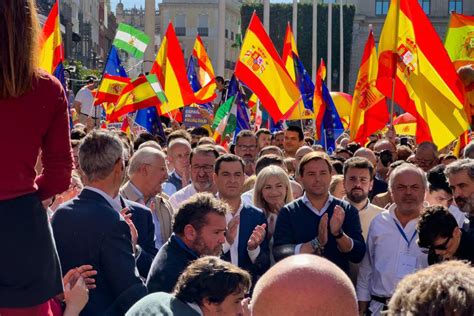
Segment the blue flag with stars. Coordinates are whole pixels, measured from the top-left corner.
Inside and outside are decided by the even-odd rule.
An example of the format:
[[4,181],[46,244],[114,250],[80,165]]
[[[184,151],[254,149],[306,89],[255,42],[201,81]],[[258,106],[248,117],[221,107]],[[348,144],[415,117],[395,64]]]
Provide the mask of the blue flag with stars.
[[314,85],[309,74],[305,69],[301,61],[296,54],[293,53],[293,57],[295,69],[295,78],[296,84],[302,96],[303,103],[305,108],[313,112],[313,99],[315,86]]
[[107,62],[104,69],[104,73],[115,76],[128,77],[127,73],[123,67],[118,54],[117,50],[113,45],[109,53],[108,57]]
[[166,139],[164,131],[158,114],[155,106],[145,108],[137,111],[135,120],[135,124],[137,124],[146,129],[151,134],[159,136],[165,141]]
[[344,128],[331,96],[324,82],[322,82],[322,93],[323,101],[325,104],[325,110],[321,126],[320,125],[321,136],[321,140],[318,142],[325,148],[327,153],[330,154],[334,151],[336,146],[335,141],[340,134],[344,132]]
[[[187,76],[193,91],[194,92],[195,92],[199,91],[202,87],[198,80],[196,69],[196,65],[195,58],[194,56],[190,56],[187,69]],[[212,108],[213,108],[211,103],[207,103],[203,104],[198,104],[202,107],[211,112],[212,112]]]

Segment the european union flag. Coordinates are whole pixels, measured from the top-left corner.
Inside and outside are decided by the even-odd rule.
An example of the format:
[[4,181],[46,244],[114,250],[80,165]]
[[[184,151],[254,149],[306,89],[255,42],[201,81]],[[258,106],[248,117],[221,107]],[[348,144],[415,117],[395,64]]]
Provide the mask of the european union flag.
[[304,107],[312,112],[313,110],[313,103],[314,89],[315,87],[308,72],[305,69],[301,61],[296,54],[293,53],[293,57],[295,68],[295,74],[296,82],[297,86],[301,93],[303,102],[304,103]]
[[324,82],[322,82],[322,93],[323,101],[325,104],[325,110],[321,126],[320,127],[321,135],[320,144],[325,148],[327,153],[330,154],[334,151],[336,146],[335,143],[336,138],[344,131],[344,128],[329,92]]
[[118,54],[117,50],[113,45],[109,53],[106,65],[104,69],[104,73],[111,75],[124,77],[128,77],[127,73],[123,67]]
[[166,139],[162,125],[158,114],[155,105],[138,111],[137,112],[135,120],[135,124],[137,124],[146,129],[151,134],[160,136],[163,140],[167,140]]

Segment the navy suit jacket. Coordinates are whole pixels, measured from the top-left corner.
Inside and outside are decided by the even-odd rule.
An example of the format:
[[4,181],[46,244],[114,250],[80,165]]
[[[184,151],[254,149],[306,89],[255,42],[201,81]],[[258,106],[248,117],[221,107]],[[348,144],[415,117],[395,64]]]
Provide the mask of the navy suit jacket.
[[90,290],[88,302],[80,315],[123,315],[134,303],[147,294],[147,290],[140,278],[137,271],[131,243],[130,229],[118,212],[113,209],[110,205],[101,195],[85,188],[78,197],[61,205],[54,214],[52,221],[53,232],[62,268],[64,274],[71,269],[90,263],[97,272],[96,279],[96,289]]
[[[266,237],[260,245],[260,252],[256,260],[253,264],[247,252],[247,243],[254,229],[257,225],[268,224],[264,213],[254,207],[246,204],[242,209],[240,215],[238,250],[238,266],[251,274],[254,281],[268,270],[270,266],[270,259],[268,239]],[[227,261],[231,262],[230,253],[230,249],[227,253],[223,254],[222,258]]]
[[145,279],[147,278],[152,262],[158,251],[155,246],[155,236],[154,225],[151,210],[140,204],[123,198],[121,198],[122,206],[126,206],[129,207],[131,215],[131,219],[137,229],[138,235],[137,245],[139,248],[139,255],[136,261],[136,264],[140,275]]

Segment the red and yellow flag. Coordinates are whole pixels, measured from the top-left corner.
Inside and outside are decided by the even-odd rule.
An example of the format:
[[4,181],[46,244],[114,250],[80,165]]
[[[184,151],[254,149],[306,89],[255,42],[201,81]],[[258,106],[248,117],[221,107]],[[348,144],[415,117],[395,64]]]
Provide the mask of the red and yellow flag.
[[474,16],[468,16],[452,12],[451,15],[445,41],[445,47],[456,69],[467,64],[474,64]]
[[315,136],[317,139],[321,139],[320,130],[319,128],[322,124],[323,119],[324,115],[325,107],[326,106],[322,96],[322,87],[323,81],[326,77],[326,67],[323,59],[321,59],[320,64],[318,68],[315,80],[315,87],[313,99],[314,112],[316,121],[315,123],[317,127],[315,132]]
[[108,119],[110,121],[115,121],[121,116],[130,112],[149,107],[161,104],[161,102],[152,86],[148,80],[146,76],[142,75],[132,81],[123,89],[119,99],[113,111],[110,115]]
[[215,91],[217,87],[215,80],[215,76],[213,67],[210,59],[209,58],[204,45],[199,35],[197,35],[193,50],[193,55],[196,59],[198,64],[198,80],[202,88],[199,91],[195,92],[195,96],[200,104],[210,102],[216,98],[216,94]]
[[43,27],[41,40],[40,41],[40,48],[39,67],[47,71],[48,73],[53,74],[57,66],[62,62],[64,58],[64,54],[62,42],[61,38],[59,14],[58,0],[57,0],[53,6],[47,18]]
[[394,101],[407,112],[412,114],[417,119],[417,142],[432,141],[441,149],[448,145],[469,127],[468,118],[464,109],[464,93],[462,84],[446,51],[431,23],[416,0],[392,0],[382,32],[379,44],[379,70],[377,82],[377,87],[382,94],[391,98],[392,94],[392,78],[395,82]]
[[291,28],[290,23],[288,22],[284,41],[283,45],[282,58],[284,65],[294,83],[296,80],[295,68],[294,64],[293,53],[297,56],[299,56],[297,48]]
[[156,75],[169,101],[164,103],[159,108],[160,114],[167,113],[184,106],[196,103],[196,99],[187,77],[184,56],[182,51],[172,23],[169,23],[168,27],[150,73]]
[[289,75],[283,63],[272,42],[266,32],[257,15],[254,13],[250,21],[235,70],[236,77],[248,86],[257,96],[275,122],[278,121],[294,107],[301,98],[300,92]]
[[119,76],[113,76],[105,73],[97,92],[95,101],[94,105],[105,103],[116,103],[119,98],[121,94],[123,89],[130,83],[130,78],[127,78]]
[[375,47],[373,34],[371,29],[367,40],[362,58],[354,93],[350,116],[350,139],[362,145],[366,143],[367,138],[376,131],[383,129],[389,120],[389,114],[384,95],[377,90],[376,84],[378,69],[378,61]]

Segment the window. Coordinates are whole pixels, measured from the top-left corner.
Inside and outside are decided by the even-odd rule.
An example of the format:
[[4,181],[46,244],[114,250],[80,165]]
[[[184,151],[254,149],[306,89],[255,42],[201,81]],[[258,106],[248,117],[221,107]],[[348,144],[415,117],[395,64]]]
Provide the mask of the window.
[[186,36],[186,15],[184,14],[177,14],[175,17],[174,21],[176,34],[178,36]]
[[234,33],[235,32],[231,31],[231,38],[230,38],[233,42],[234,38]]
[[198,33],[200,36],[207,37],[209,33],[208,23],[209,17],[207,14],[201,14],[203,15],[198,15]]
[[418,0],[420,5],[425,13],[426,15],[430,15],[430,6],[431,0]]
[[378,15],[386,15],[388,11],[390,3],[390,0],[376,0],[375,5],[375,14]]
[[458,13],[462,14],[463,10],[463,1],[461,0],[449,0],[448,7],[448,11],[449,13],[453,11],[457,13]]
[[226,39],[229,38],[229,30],[227,29],[225,29],[225,37]]

